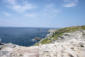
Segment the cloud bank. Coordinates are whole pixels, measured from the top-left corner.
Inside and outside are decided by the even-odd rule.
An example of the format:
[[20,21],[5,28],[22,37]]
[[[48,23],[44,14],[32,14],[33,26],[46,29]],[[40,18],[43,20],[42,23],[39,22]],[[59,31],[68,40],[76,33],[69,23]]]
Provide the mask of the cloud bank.
[[62,6],[67,7],[73,7],[77,6],[77,5],[79,1],[80,0],[64,0],[64,5]]
[[24,12],[29,11],[27,10],[31,10],[35,8],[36,8],[36,6],[32,4],[27,2],[28,1],[22,1],[21,3],[17,2],[20,0],[9,0],[5,1],[8,3],[8,8],[9,8],[17,12],[23,13]]

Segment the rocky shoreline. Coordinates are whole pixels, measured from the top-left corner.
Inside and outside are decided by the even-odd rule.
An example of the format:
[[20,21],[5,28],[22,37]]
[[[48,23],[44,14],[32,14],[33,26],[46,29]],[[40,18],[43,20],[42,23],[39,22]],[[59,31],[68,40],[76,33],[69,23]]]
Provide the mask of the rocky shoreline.
[[9,43],[9,44],[0,45],[0,57],[39,57],[38,54],[38,46],[34,46],[28,47],[20,46]]
[[63,37],[58,37],[58,40],[55,41],[51,43],[47,44],[42,44],[44,45],[40,44],[38,45],[40,46],[36,46],[26,47],[17,45],[9,43],[8,44],[0,45],[0,57],[85,57],[85,30],[83,30],[79,31],[81,30],[78,31],[65,33],[61,36]]

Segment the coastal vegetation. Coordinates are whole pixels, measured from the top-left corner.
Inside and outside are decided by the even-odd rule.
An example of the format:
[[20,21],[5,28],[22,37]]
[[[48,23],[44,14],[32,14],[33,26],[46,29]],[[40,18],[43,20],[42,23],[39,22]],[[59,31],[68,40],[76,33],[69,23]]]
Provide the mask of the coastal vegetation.
[[37,43],[34,45],[44,44],[48,44],[58,39],[58,37],[61,37],[64,33],[77,31],[78,30],[85,30],[85,25],[81,26],[76,26],[68,27],[57,29],[52,33],[53,32],[49,32],[51,33],[51,35],[41,40]]

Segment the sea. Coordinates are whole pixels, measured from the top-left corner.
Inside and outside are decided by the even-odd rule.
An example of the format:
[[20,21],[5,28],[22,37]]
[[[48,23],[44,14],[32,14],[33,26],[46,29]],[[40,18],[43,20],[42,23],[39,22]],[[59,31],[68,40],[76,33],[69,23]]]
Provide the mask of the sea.
[[25,27],[0,27],[0,41],[3,43],[12,43],[17,45],[26,46],[31,46],[35,44],[35,43],[39,41],[33,41],[33,39],[37,38],[41,39],[46,37],[46,36],[49,32],[48,33],[49,28],[39,28]]

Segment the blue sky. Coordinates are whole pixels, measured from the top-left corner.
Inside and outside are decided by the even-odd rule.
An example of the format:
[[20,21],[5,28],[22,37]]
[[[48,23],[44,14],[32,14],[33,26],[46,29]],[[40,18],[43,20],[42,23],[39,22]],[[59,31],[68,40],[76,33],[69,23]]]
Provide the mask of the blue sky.
[[57,27],[55,28],[60,27],[74,26],[79,25],[85,25],[85,0],[0,0],[0,26],[13,27]]

